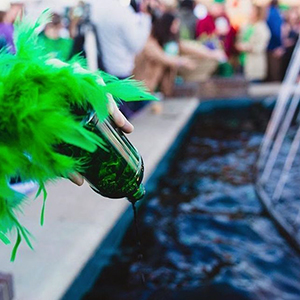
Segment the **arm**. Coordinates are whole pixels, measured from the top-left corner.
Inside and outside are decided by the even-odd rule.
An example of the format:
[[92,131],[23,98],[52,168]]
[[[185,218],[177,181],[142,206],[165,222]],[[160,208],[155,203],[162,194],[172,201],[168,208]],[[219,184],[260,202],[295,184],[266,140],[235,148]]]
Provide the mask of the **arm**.
[[287,48],[293,46],[295,41],[294,40],[294,39],[289,38],[289,31],[291,30],[291,26],[286,23],[284,23],[282,27],[281,34],[282,37],[282,41],[283,47]]
[[146,45],[144,49],[144,53],[148,60],[154,61],[163,65],[167,67],[178,67],[180,58],[177,56],[172,56],[166,55],[166,54],[157,42],[153,40],[151,42],[151,40],[146,43]]
[[197,45],[192,44],[189,42],[184,41],[180,41],[179,45],[180,53],[180,54],[185,55],[190,55],[194,56],[198,58],[207,58],[211,59],[220,60],[220,61],[226,59],[226,56],[223,50],[211,50],[208,48],[202,45],[197,44]]

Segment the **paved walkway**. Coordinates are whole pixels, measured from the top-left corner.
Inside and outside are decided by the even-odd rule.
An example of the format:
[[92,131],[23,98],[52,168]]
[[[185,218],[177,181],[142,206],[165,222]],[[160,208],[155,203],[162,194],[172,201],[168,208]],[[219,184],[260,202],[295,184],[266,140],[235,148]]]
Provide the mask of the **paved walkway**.
[[[29,206],[24,208],[25,214],[21,219],[22,223],[31,231],[35,238],[34,244],[35,252],[32,251],[22,242],[15,264],[9,262],[11,248],[0,244],[0,271],[13,274],[15,286],[15,300],[57,300],[61,298],[66,290],[112,227],[129,205],[128,201],[116,200],[112,201],[99,196],[91,190],[87,184],[82,187],[77,187],[65,179],[48,185],[48,196],[44,228],[39,227],[39,222],[42,199],[36,201]],[[145,178],[147,179],[191,115],[198,105],[198,99],[172,99],[164,102],[164,112],[160,115],[152,115],[147,108],[132,121],[135,126],[135,132],[129,138],[142,154],[145,164]]]

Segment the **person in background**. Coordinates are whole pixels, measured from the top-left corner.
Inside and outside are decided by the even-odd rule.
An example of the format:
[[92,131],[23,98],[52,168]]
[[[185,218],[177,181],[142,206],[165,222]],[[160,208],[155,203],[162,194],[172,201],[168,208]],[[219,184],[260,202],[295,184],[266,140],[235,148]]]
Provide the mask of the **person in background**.
[[282,57],[284,53],[284,49],[282,43],[281,31],[283,22],[283,18],[279,9],[278,0],[272,0],[269,9],[267,19],[267,23],[271,33],[271,38],[267,49],[268,53],[268,75],[267,77],[268,81],[281,81],[282,77]]
[[51,22],[47,24],[43,32],[39,36],[39,42],[48,52],[50,57],[59,59],[66,62],[70,58],[73,45],[73,40],[69,38],[65,38],[61,37],[61,31],[63,27],[61,17],[58,13],[53,13]]
[[135,55],[142,50],[149,35],[151,30],[151,16],[149,12],[150,0],[145,0],[140,4],[139,13],[135,13],[134,9],[129,5],[122,4],[125,1],[117,0],[99,0],[93,3],[92,14],[92,19],[96,26],[102,48],[104,68],[110,74],[120,78],[126,78],[132,75]]
[[168,13],[166,12],[175,13],[177,10],[178,4],[178,0],[155,0],[158,4],[158,8],[162,13]]
[[[142,80],[151,92],[161,91],[164,96],[170,96],[172,93],[175,77],[179,68],[185,68],[191,70],[193,70],[196,66],[194,61],[181,55],[189,55],[198,56],[200,59],[204,57],[218,59],[221,53],[218,51],[212,51],[205,47],[197,48],[189,46],[190,45],[183,40],[179,40],[180,20],[173,13],[165,13],[153,23],[152,31],[142,52],[137,55],[135,62],[134,77],[138,80]],[[162,110],[156,102],[154,111],[159,113]]]
[[208,13],[206,17],[197,21],[196,28],[196,38],[201,38],[202,36],[209,37],[214,37],[218,38],[223,43],[224,49],[228,56],[231,54],[233,45],[234,45],[234,40],[236,35],[236,31],[234,29],[231,25],[228,17],[225,11],[225,7],[224,0],[214,0],[214,3],[211,4],[208,9]]
[[239,36],[238,41],[236,45],[237,50],[241,52],[240,58],[241,64],[243,68],[244,74],[246,79],[253,82],[259,82],[265,79],[267,75],[267,61],[266,52],[269,41],[271,36],[270,31],[266,23],[265,18],[265,10],[263,7],[254,5],[251,12],[250,17],[249,23],[241,32]]
[[179,20],[172,13],[165,13],[153,23],[152,31],[150,36],[147,41],[143,51],[138,54],[135,60],[135,68],[133,72],[135,79],[143,81],[148,89],[152,92],[156,92],[159,86],[162,93],[166,96],[171,95],[173,84],[177,69],[180,67],[193,68],[191,61],[180,56],[179,41]]
[[[24,12],[25,4],[24,6],[24,1],[12,0],[10,0],[11,6],[10,4],[10,8],[6,15],[6,22],[12,24],[16,21],[17,18],[22,18]],[[3,0],[5,1],[7,0]],[[1,1],[2,3],[2,0]]]
[[[153,20],[153,18],[161,16],[163,13],[168,12],[174,12],[177,8],[177,0],[151,0],[153,1],[149,1],[148,10],[152,17]],[[144,0],[131,0],[130,3],[135,12],[141,12],[141,8],[143,4],[142,4]]]
[[[136,54],[142,50],[146,42],[151,30],[151,15],[153,0],[144,0],[139,3],[139,13],[135,12],[129,1],[115,0],[99,0],[92,3],[92,20],[96,27],[101,48],[103,65],[106,72],[121,79],[127,78],[131,76],[134,68],[134,61]],[[123,103],[120,108],[127,118],[133,116],[133,110],[140,108],[130,108],[131,104]],[[139,106],[139,104],[132,103],[132,106]]]
[[286,19],[282,27],[282,38],[283,46],[285,51],[283,56],[282,59],[282,67],[282,71],[283,77],[284,77],[291,59],[297,42],[299,38],[300,30],[300,21],[299,10],[295,7],[291,7],[287,12]]
[[[235,54],[235,48],[234,48],[236,37],[237,32],[231,24],[225,10],[225,5],[224,0],[215,0],[208,8],[208,13],[206,17],[198,20],[196,27],[196,38],[202,41],[206,45],[212,49],[224,49],[228,59],[229,59]],[[228,77],[233,74],[233,69],[229,61],[219,64],[219,68],[218,73],[221,76]]]
[[5,0],[1,0],[0,5],[0,49],[7,47],[8,51],[15,53],[15,47],[13,41],[13,33],[14,29],[13,28],[13,24],[9,21],[7,17],[9,11],[11,7],[9,1]]
[[98,38],[97,29],[95,25],[91,20],[91,9],[90,4],[83,1],[79,1],[77,5],[71,9],[70,9],[68,14],[69,20],[69,25],[70,35],[74,42],[72,50],[71,57],[78,54],[85,58],[88,68],[93,71],[99,70],[105,71],[102,58],[102,48]]
[[[208,12],[205,18],[201,19],[199,19],[196,25],[196,37],[199,38],[203,35],[209,36],[214,35],[219,35],[217,27],[216,22],[219,18],[223,18],[225,15],[225,8],[223,2],[219,0],[214,0],[214,1],[208,8]],[[229,21],[227,25],[227,31],[229,30]],[[226,32],[222,32],[222,34],[226,33]]]
[[188,39],[190,40],[195,39],[196,35],[195,28],[196,28],[197,18],[194,13],[195,4],[195,0],[184,0],[180,2],[179,15],[180,21],[181,19],[180,37],[184,39]]

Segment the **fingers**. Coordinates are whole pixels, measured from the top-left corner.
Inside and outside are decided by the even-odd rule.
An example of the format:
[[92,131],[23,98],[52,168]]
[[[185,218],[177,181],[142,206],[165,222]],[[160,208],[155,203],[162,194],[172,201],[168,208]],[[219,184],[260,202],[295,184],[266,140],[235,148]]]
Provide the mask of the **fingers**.
[[110,99],[109,108],[110,113],[115,123],[122,131],[126,133],[130,133],[133,132],[134,128],[134,127],[126,118],[119,109],[113,99]]
[[122,131],[128,134],[133,132],[134,128],[134,127],[125,117],[125,123],[123,127],[121,127]]
[[131,133],[134,129],[133,125],[129,122],[121,112],[118,109],[113,112],[112,116],[115,123],[120,129],[126,133]]
[[76,173],[75,174],[71,174],[69,175],[69,179],[75,184],[79,186],[82,186],[84,182],[84,179],[80,174]]

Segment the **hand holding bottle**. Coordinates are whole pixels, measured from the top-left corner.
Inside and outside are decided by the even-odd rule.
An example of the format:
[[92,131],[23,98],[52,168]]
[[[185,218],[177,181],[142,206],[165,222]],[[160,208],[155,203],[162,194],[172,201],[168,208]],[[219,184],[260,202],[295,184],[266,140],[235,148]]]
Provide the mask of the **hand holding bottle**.
[[127,119],[119,109],[116,104],[112,97],[109,97],[109,111],[115,124],[125,133],[129,133],[133,132],[134,128],[133,126]]
[[[111,115],[113,120],[117,127],[121,129],[124,133],[131,133],[134,129],[133,125],[129,122],[119,109],[116,104],[112,96],[108,94],[107,96],[109,101],[108,105],[108,109],[110,114]],[[84,181],[84,180],[83,176],[78,173],[73,173],[75,174],[69,174],[69,179],[75,184],[79,186],[83,185]],[[67,66],[68,64],[57,59],[48,59],[47,64],[56,66],[57,68],[61,68]],[[77,64],[73,66],[75,67],[77,72],[80,73],[89,73],[90,71],[81,67],[79,64]],[[105,84],[103,80],[100,76],[97,80],[97,82],[101,85],[105,85]]]
[[[109,97],[109,111],[112,117],[115,124],[125,133],[131,133],[134,129],[133,125],[130,123],[119,109],[116,104],[112,97]],[[78,173],[74,173],[76,174],[71,174],[69,175],[69,179],[75,184],[79,186],[82,186],[84,182],[84,177]]]

